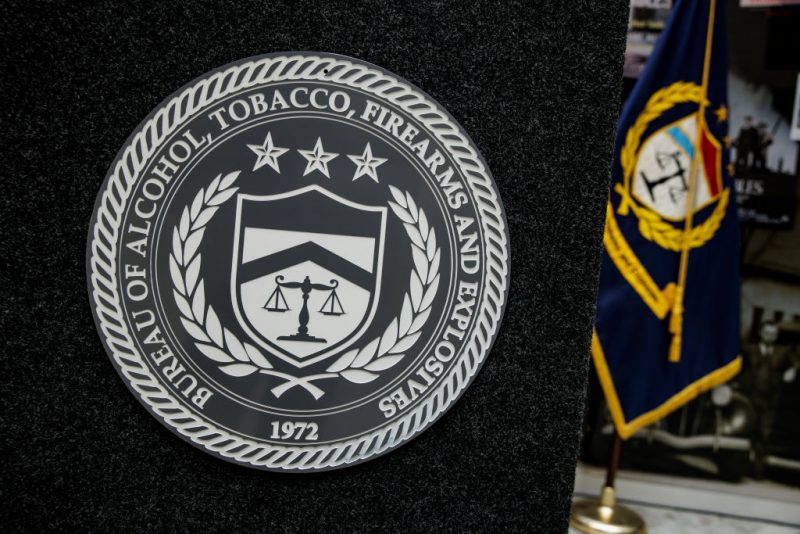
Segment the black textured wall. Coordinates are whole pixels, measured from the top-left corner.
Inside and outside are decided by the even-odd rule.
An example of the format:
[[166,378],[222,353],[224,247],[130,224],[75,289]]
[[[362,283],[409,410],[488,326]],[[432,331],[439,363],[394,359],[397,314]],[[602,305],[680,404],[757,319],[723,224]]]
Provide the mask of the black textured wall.
[[[2,218],[0,298],[3,353],[0,362],[1,521],[16,530],[60,528],[85,530],[370,531],[490,530],[565,531],[579,437],[613,129],[618,108],[627,6],[624,0],[525,2],[232,2],[65,5],[47,2],[6,4],[0,14],[3,55],[0,157]],[[118,148],[138,122],[170,92],[212,68],[249,55],[285,50],[321,50],[362,58],[403,76],[441,102],[474,138],[494,173],[507,210],[512,250],[512,286],[504,323],[489,361],[459,403],[429,431],[395,452],[357,467],[315,475],[271,474],[237,467],[209,456],[171,435],[128,393],[102,349],[89,312],[84,270],[85,237],[95,195]]]

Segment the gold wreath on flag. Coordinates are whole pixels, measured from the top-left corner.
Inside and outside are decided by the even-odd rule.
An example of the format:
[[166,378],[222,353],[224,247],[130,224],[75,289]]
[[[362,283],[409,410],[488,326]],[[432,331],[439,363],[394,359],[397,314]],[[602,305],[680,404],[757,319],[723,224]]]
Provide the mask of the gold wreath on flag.
[[631,194],[631,180],[639,155],[642,137],[650,123],[676,105],[684,103],[702,103],[704,98],[701,86],[690,82],[677,82],[652,94],[642,112],[627,132],[624,144],[620,152],[620,162],[623,172],[623,184],[617,184],[614,189],[622,198],[616,213],[626,215],[631,209],[638,220],[638,228],[642,236],[665,249],[677,252],[681,251],[685,240],[688,249],[699,247],[713,237],[725,215],[730,196],[730,189],[726,188],[720,192],[719,199],[715,208],[709,217],[702,223],[693,227],[685,234],[683,227],[676,227],[653,210],[637,204]]

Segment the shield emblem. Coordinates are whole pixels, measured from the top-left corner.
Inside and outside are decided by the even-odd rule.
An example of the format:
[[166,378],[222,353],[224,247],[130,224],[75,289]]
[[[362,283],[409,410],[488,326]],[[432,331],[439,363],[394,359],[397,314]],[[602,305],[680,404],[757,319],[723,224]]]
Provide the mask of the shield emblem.
[[[693,213],[698,211],[718,198],[722,187],[721,178],[721,145],[702,124],[699,138],[697,132],[697,122],[695,116],[691,115],[659,129],[642,144],[634,173],[632,192],[638,201],[664,218],[673,221],[682,221],[687,215],[687,197],[689,188],[692,159],[698,157],[693,198]],[[695,147],[699,139],[699,155]]]
[[260,196],[242,194],[238,195],[231,284],[232,302],[237,319],[244,330],[263,348],[296,367],[305,367],[342,351],[358,338],[370,324],[375,312],[380,292],[387,208],[354,203],[315,185],[278,195]]

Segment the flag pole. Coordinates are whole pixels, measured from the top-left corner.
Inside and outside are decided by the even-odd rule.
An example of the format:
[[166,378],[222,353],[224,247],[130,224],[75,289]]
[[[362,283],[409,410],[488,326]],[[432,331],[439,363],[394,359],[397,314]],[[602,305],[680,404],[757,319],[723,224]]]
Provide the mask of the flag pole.
[[620,450],[621,446],[621,439],[618,433],[614,430],[610,449],[608,463],[606,473],[605,487],[614,488],[619,461]]
[[605,482],[599,499],[587,499],[575,501],[572,506],[570,522],[571,526],[580,531],[589,534],[644,534],[646,530],[644,521],[638,513],[616,501],[615,483],[622,439],[614,428],[609,451]]
[[710,57],[713,39],[714,24],[716,11],[716,0],[710,0],[704,61],[701,87],[702,96],[698,105],[696,124],[696,134],[694,154],[692,159],[687,196],[687,202],[683,236],[681,243],[681,252],[678,281],[675,288],[674,299],[670,319],[669,330],[672,336],[669,352],[669,361],[675,363],[680,361],[682,345],[683,308],[684,294],[688,270],[688,261],[690,249],[689,237],[693,224],[694,195],[697,181],[698,162],[702,155],[702,134],[705,121],[705,111],[707,103],[708,83],[710,64]]

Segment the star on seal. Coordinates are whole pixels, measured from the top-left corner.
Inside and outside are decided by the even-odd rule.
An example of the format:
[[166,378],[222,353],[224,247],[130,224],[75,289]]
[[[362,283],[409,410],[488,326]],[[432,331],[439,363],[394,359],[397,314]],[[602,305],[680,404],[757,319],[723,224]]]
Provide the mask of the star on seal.
[[271,132],[268,132],[263,145],[247,144],[248,148],[258,156],[253,169],[254,171],[266,165],[270,167],[280,174],[278,159],[281,155],[285,154],[290,149],[275,146],[271,136]]
[[330,179],[328,164],[331,160],[335,159],[340,154],[325,152],[322,143],[321,138],[318,137],[313,149],[314,150],[297,150],[307,160],[307,164],[303,176],[305,176],[316,170],[317,170]]
[[387,159],[373,156],[370,144],[367,143],[362,155],[348,155],[348,158],[355,163],[357,167],[352,180],[354,181],[363,176],[367,176],[377,183],[379,183],[376,168],[388,160]]

